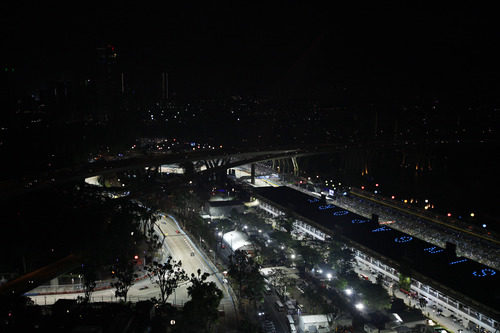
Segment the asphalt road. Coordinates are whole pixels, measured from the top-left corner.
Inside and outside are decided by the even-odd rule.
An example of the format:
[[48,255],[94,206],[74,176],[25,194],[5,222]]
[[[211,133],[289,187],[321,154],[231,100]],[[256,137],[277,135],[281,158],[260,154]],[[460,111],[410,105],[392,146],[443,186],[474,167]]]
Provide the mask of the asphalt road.
[[[205,256],[191,241],[187,235],[179,227],[171,217],[163,217],[157,221],[158,227],[166,237],[162,249],[164,259],[170,254],[174,260],[182,262],[182,267],[188,275],[196,274],[198,269],[201,269],[202,273],[207,272],[212,275],[207,279],[216,283],[217,287],[223,291],[223,298],[220,303],[219,310],[223,310],[224,314],[220,321],[227,323],[226,327],[232,327],[231,323],[236,323],[236,313],[234,305],[227,286],[222,280],[222,274],[215,272]],[[128,295],[128,299],[132,301],[143,300],[149,299],[153,297],[159,297],[159,288],[148,278],[137,282],[130,288]],[[41,305],[46,304],[52,304],[59,299],[74,299],[84,294],[78,293],[51,295],[30,296],[36,303]],[[177,288],[173,295],[172,294],[167,301],[178,305],[182,305],[189,300],[187,292],[188,282]],[[93,301],[114,301],[114,289],[108,289],[97,291],[92,294]]]
[[[233,301],[229,291],[229,286],[224,283],[222,273],[217,272],[215,267],[211,262],[209,265],[209,260],[205,254],[201,252],[178,225],[171,217],[162,217],[157,223],[165,237],[164,248],[175,260],[182,262],[182,266],[188,275],[197,274],[197,270],[201,269],[202,274],[206,272],[211,274],[207,281],[213,281],[219,289],[223,291],[223,297],[220,303],[219,310],[224,310],[224,319],[228,322],[236,322],[236,313]],[[186,285],[176,289],[177,298],[188,300]]]
[[264,306],[264,312],[269,314],[270,318],[273,322],[275,326],[277,333],[289,333],[288,322],[286,317],[287,313],[286,310],[279,312],[276,307],[275,303],[279,298],[275,295],[273,290],[272,295],[265,295],[264,297],[265,301]]

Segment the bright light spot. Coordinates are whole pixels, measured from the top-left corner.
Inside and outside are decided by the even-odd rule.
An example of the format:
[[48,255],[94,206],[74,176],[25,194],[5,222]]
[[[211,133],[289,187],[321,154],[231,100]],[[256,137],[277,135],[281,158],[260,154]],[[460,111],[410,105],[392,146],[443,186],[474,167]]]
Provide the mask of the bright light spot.
[[133,230],[131,233],[131,236],[135,235],[134,234]]
[[257,231],[260,233],[263,231],[260,229]]
[[323,272],[321,268],[320,270],[319,268],[318,273],[322,274]]
[[292,254],[291,257],[291,259],[295,259],[296,258],[295,254]]
[[403,321],[400,316],[396,313],[393,313],[394,316],[398,322],[403,322]]
[[220,232],[219,231],[218,236],[222,236],[222,232]]
[[363,186],[361,186],[361,189],[364,190],[366,188]]
[[332,278],[332,274],[330,273],[328,273],[327,276],[328,279],[331,279]]
[[485,228],[488,226],[485,224],[483,224],[482,227]]
[[353,290],[351,289],[347,289],[346,288],[345,293],[350,296],[351,294],[352,296]]
[[364,304],[360,303],[358,303],[355,305],[356,309],[361,310],[365,309],[364,308]]
[[378,183],[374,185],[377,187],[380,185]]
[[425,199],[425,203],[428,203],[428,199]]
[[474,213],[470,213],[470,216],[473,217],[476,215]]
[[136,255],[134,257],[135,260],[139,259],[139,257],[140,256]]
[[447,213],[447,216],[450,217],[451,217],[451,213]]
[[393,195],[392,194],[391,199],[395,199],[395,196]]

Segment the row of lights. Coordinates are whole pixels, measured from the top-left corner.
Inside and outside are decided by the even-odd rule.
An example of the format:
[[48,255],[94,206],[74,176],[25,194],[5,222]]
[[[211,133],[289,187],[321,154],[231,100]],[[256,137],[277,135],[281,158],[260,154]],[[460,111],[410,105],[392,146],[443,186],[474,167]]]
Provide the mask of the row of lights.
[[[355,308],[360,311],[364,309],[364,304],[360,302],[359,302],[355,304]],[[343,291],[347,294],[346,295],[350,296],[354,293],[353,289],[349,288],[348,288]]]
[[[425,210],[432,209],[436,208],[435,207],[434,204],[430,204],[428,199],[426,199],[424,200],[426,204],[424,207]],[[402,200],[405,204],[409,202],[410,203],[418,203],[418,200],[411,198],[410,200],[406,199]],[[471,211],[470,216],[471,218],[475,217],[475,213]],[[447,216],[450,217],[452,216],[451,212],[449,212],[448,211]],[[395,195],[392,195],[391,198],[393,200],[396,198]],[[361,189],[364,190],[365,188],[365,186],[361,186]],[[380,185],[378,183],[374,185],[377,187]],[[483,227],[486,227],[486,225],[483,225]],[[377,193],[377,191],[374,192]]]

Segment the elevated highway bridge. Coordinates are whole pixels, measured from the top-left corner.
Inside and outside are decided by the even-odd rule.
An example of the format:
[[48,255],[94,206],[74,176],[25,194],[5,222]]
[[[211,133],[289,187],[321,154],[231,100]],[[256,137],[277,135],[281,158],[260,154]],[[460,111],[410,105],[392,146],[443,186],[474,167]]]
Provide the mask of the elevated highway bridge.
[[66,168],[58,169],[48,172],[40,172],[35,181],[31,179],[7,179],[0,182],[0,200],[21,195],[34,191],[49,188],[55,185],[72,182],[77,182],[89,177],[109,174],[147,167],[159,166],[166,164],[182,164],[187,162],[204,161],[210,171],[216,172],[221,169],[234,167],[240,165],[270,160],[301,157],[303,156],[341,152],[351,149],[365,149],[369,147],[383,147],[387,148],[387,144],[373,143],[369,144],[339,144],[317,145],[304,145],[297,147],[277,147],[270,149],[249,148],[245,150],[225,149],[212,150],[178,152],[156,152],[146,153],[142,155],[108,161],[101,160],[96,162]]

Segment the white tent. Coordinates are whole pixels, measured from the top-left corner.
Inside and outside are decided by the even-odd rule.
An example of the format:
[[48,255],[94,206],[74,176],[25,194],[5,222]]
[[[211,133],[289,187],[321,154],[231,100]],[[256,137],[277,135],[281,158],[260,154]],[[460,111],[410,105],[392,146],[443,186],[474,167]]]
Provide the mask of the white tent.
[[230,246],[233,252],[246,246],[248,246],[252,245],[252,243],[248,241],[248,239],[247,235],[239,231],[235,230],[224,234],[223,237],[224,242]]

